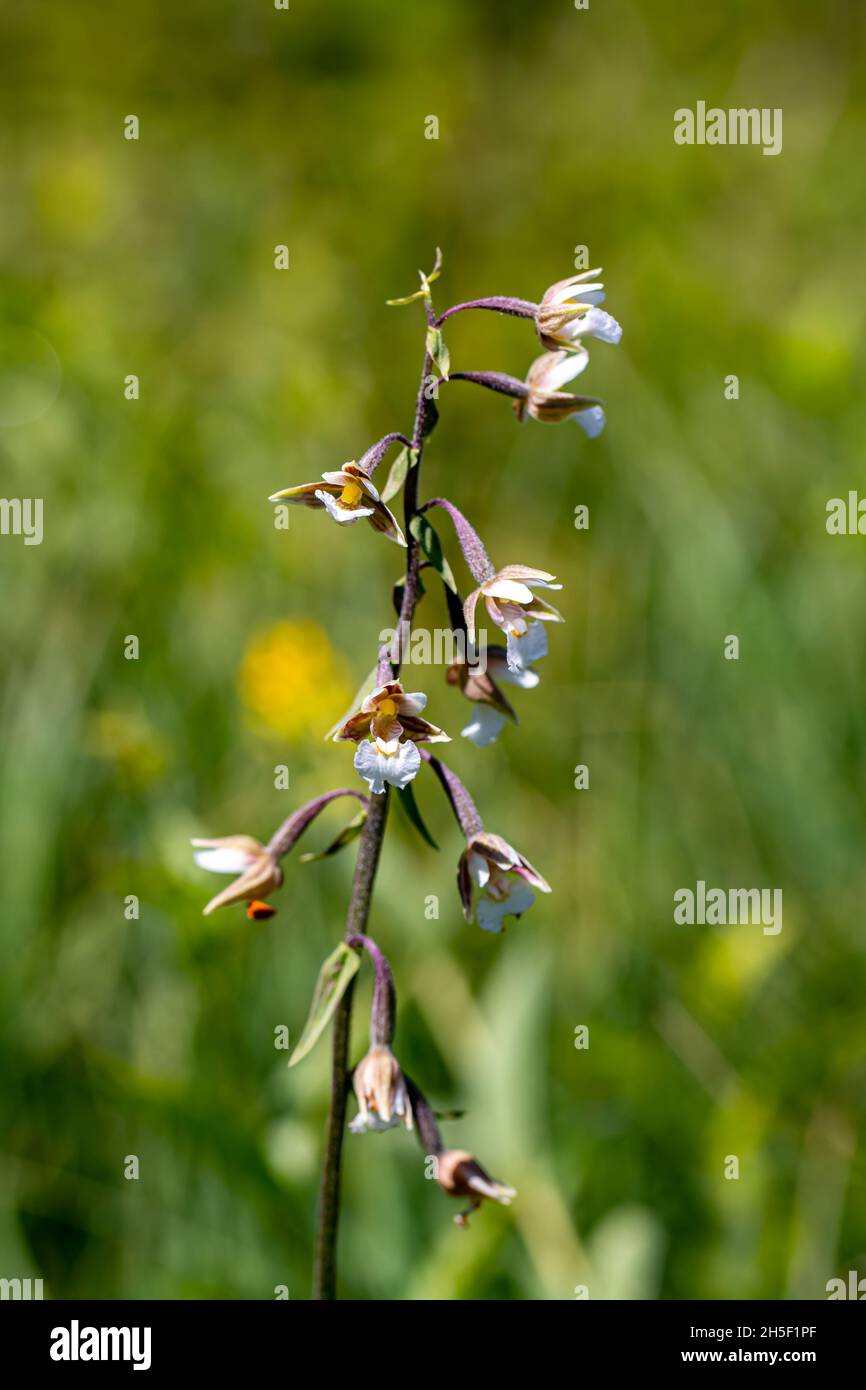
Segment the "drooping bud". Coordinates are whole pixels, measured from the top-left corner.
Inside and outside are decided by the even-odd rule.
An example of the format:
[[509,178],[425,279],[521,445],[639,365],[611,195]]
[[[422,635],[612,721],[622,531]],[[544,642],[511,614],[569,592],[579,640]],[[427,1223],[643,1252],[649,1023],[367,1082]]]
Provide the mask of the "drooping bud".
[[438,1155],[437,1180],[439,1185],[448,1195],[469,1200],[469,1209],[454,1218],[456,1225],[465,1226],[472,1211],[478,1208],[485,1198],[508,1206],[517,1195],[516,1190],[492,1178],[469,1151],[446,1150]]
[[353,1084],[360,1111],[350,1125],[351,1132],[380,1131],[404,1125],[410,1131],[413,1126],[412,1112],[405,1080],[396,1059],[387,1044],[380,1044],[372,1046],[354,1071]]

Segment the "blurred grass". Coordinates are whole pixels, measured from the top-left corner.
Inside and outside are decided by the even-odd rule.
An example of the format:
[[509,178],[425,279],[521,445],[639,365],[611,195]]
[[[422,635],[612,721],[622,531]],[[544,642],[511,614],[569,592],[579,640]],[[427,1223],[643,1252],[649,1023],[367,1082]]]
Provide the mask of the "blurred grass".
[[[385,309],[443,246],[440,305],[488,292],[538,297],[586,243],[626,333],[621,348],[595,347],[584,386],[607,401],[608,431],[590,444],[573,428],[517,427],[504,401],[461,387],[447,393],[425,467],[427,488],[453,497],[479,526],[497,560],[544,565],[563,578],[565,615],[535,695],[518,694],[521,724],[483,754],[458,740],[448,753],[490,823],[539,865],[556,891],[495,941],[462,924],[452,879],[459,844],[434,785],[418,782],[418,799],[442,850],[437,856],[392,817],[371,929],[393,960],[400,994],[399,1056],[441,1107],[467,1110],[447,1135],[521,1190],[510,1211],[486,1210],[460,1233],[408,1135],[347,1140],[342,1286],[353,1297],[569,1299],[585,1283],[592,1297],[823,1297],[826,1279],[866,1263],[864,1179],[864,591],[858,539],[826,536],[824,504],[857,484],[863,445],[864,11],[854,3],[775,0],[703,8],[622,0],[579,12],[562,3],[296,4],[286,13],[221,1],[123,6],[43,4],[2,8],[2,495],[45,497],[45,544],[0,543],[3,603],[0,1266],[4,1277],[42,1275],[52,1297],[268,1297],[278,1283],[306,1297],[326,1091],[326,1048],[289,1074],[272,1038],[280,1023],[298,1034],[319,963],[341,932],[352,856],[289,870],[277,918],[251,928],[239,912],[200,918],[210,886],[188,861],[190,834],[268,833],[301,798],[352,779],[345,750],[319,743],[307,695],[298,723],[269,686],[252,711],[243,675],[264,634],[313,623],[333,648],[320,727],[369,668],[400,557],[365,526],[340,535],[318,515],[293,513],[289,535],[274,530],[267,494],[335,466],[410,419],[422,336],[419,309]],[[675,147],[672,111],[696,101],[784,108],[784,154]],[[694,881],[784,888],[783,933],[673,927],[672,892]],[[467,314],[447,334],[454,367],[524,372],[536,348],[526,324]],[[466,710],[438,671],[420,673],[433,719],[456,734]],[[290,246],[291,271],[273,272],[273,246]],[[590,765],[590,791],[572,790],[575,763]],[[740,663],[721,660],[729,632],[740,635]],[[121,139],[128,112],[141,118],[140,142]],[[725,1155],[740,1156],[740,1182],[723,1181]],[[124,1155],[140,1156],[140,1181],[123,1180]],[[571,526],[578,502],[591,508],[588,534]],[[291,791],[274,790],[275,764],[290,766]],[[122,399],[129,372],[141,376],[141,400]],[[576,1024],[590,1025],[590,1050],[573,1049]],[[140,660],[122,659],[127,633],[140,637]],[[426,115],[439,115],[440,140],[423,139]],[[723,399],[728,373],[740,376],[740,400]],[[123,919],[126,895],[140,897],[140,920]],[[440,895],[440,920],[424,918],[427,895]],[[343,823],[336,808],[310,842]],[[445,611],[431,585],[428,624]]]

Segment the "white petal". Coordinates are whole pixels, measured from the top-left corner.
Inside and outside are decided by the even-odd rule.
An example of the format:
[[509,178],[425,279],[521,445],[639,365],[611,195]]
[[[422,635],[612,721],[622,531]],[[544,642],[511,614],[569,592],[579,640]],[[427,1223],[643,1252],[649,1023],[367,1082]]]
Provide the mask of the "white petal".
[[[501,665],[497,663],[494,675],[495,681],[516,686],[526,689],[534,689],[539,683],[540,679],[539,674],[527,667],[514,670],[509,669],[507,664]],[[519,639],[518,645],[522,650],[522,644],[526,641],[526,637]],[[526,661],[525,657],[521,655],[521,659]]]
[[606,297],[602,284],[597,284],[576,288],[574,296],[577,302],[592,306],[597,306],[604,302]]
[[478,887],[483,888],[489,880],[490,876],[490,869],[488,861],[481,855],[473,851],[470,855],[468,863],[469,872],[472,878]]
[[496,739],[504,726],[505,718],[503,714],[487,704],[478,703],[475,718],[461,730],[462,736],[467,738],[479,747],[485,747]]
[[467,1180],[467,1185],[482,1196],[496,1201],[503,1205],[510,1205],[517,1195],[516,1190],[494,1181],[489,1181],[476,1174],[470,1174]]
[[354,758],[354,766],[361,776],[367,781],[371,791],[376,794],[383,793],[386,782],[399,788],[405,787],[415,776],[420,768],[421,757],[416,745],[409,740],[401,743],[396,739],[389,742],[377,740],[375,744],[369,740],[363,740],[359,745]]
[[375,741],[376,750],[384,757],[393,757],[397,755],[400,745],[398,736],[388,741],[378,736]]
[[527,584],[509,579],[495,578],[482,584],[483,591],[486,595],[528,605],[532,600],[532,593]]
[[622,330],[617,321],[609,314],[597,308],[590,308],[584,316],[579,320],[581,331],[584,335],[590,335],[612,344],[617,344],[621,340]]
[[354,759],[354,766],[362,778],[367,781],[371,792],[377,794],[384,794],[385,782],[382,770],[382,765],[385,761],[379,753],[374,744],[366,738],[358,746]]
[[239,875],[247,869],[252,861],[251,856],[245,854],[242,850],[229,848],[215,848],[194,851],[195,862],[202,868],[215,873],[231,875]]
[[589,362],[589,352],[582,346],[575,351],[566,353],[560,359],[545,370],[541,384],[544,390],[557,391],[583,371]]
[[557,583],[537,578],[530,578],[525,581],[528,587],[535,589],[562,590],[563,586],[561,583]]
[[373,508],[350,508],[340,505],[330,493],[317,489],[315,495],[322,503],[334,520],[341,524],[351,523],[361,518],[373,515]]
[[593,406],[576,413],[572,416],[584,431],[589,438],[595,438],[601,433],[605,425],[605,415],[602,406]]
[[603,273],[601,266],[596,268],[588,269],[581,272],[570,278],[574,284],[580,284],[599,276]]
[[415,744],[409,739],[398,745],[396,753],[387,759],[388,768],[386,774],[386,780],[399,789],[405,787],[416,775],[420,768],[421,762],[421,755]]
[[400,709],[401,713],[410,714],[418,714],[422,713],[426,706],[428,698],[426,694],[422,692],[414,692],[405,694],[399,698]]
[[563,303],[576,299],[581,299],[585,292],[602,288],[602,282],[595,279],[602,274],[601,268],[593,268],[569,277],[560,286],[553,295],[549,290],[545,296],[545,302]]
[[503,920],[506,914],[507,906],[507,900],[498,902],[487,896],[482,896],[478,901],[476,909],[476,918],[478,926],[485,931],[500,933],[503,929]]
[[514,637],[509,633],[507,640],[507,661],[508,669],[515,674],[525,671],[527,667],[547,654],[548,648],[548,639],[543,622],[536,620],[530,623],[522,636]]
[[522,607],[509,600],[504,600],[501,607],[496,599],[486,596],[485,601],[488,613],[493,622],[502,630],[508,633],[522,634],[526,631],[528,624]]
[[578,352],[585,351],[581,346],[580,341],[582,330],[582,320],[575,319],[561,328],[558,335],[558,339],[564,339],[569,346],[566,350]]
[[518,878],[514,887],[505,900],[497,901],[485,894],[479,897],[476,912],[478,925],[484,930],[495,932],[501,932],[504,917],[521,915],[533,904],[535,895],[525,882]]
[[365,1115],[359,1112],[349,1126],[350,1131],[357,1134],[368,1132],[382,1132],[398,1126],[401,1122],[397,1115],[392,1115],[388,1121],[384,1121],[376,1112],[369,1112]]

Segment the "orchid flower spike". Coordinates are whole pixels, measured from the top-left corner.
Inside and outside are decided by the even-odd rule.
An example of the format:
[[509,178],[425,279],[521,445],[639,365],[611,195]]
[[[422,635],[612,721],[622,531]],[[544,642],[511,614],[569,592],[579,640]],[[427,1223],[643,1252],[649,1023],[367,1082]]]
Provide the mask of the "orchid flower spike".
[[598,398],[580,396],[561,390],[562,386],[583,371],[589,360],[587,350],[578,344],[576,351],[568,352],[561,351],[545,353],[532,363],[526,378],[527,395],[514,401],[514,408],[519,420],[524,420],[526,413],[543,423],[558,423],[573,416],[589,438],[597,436],[604,429],[605,417],[602,404]]
[[274,854],[252,837],[239,835],[215,839],[193,839],[191,843],[196,851],[194,857],[199,866],[212,872],[236,875],[235,881],[209,901],[203,911],[206,916],[216,909],[244,901],[250,903],[266,897],[281,886],[284,877]]
[[421,758],[416,743],[450,741],[449,736],[436,726],[420,717],[427,701],[427,695],[419,692],[407,694],[399,681],[389,681],[373,691],[335,734],[334,741],[351,740],[358,744],[353,765],[375,794],[383,794],[386,782],[402,789],[414,778],[420,767]]
[[350,460],[341,470],[322,473],[322,482],[313,482],[286,488],[270,496],[270,501],[323,509],[338,523],[347,525],[366,517],[374,529],[401,546],[406,546],[405,538],[392,512],[381,500],[378,492],[364,468]]
[[497,933],[503,931],[503,919],[509,916],[519,917],[532,906],[536,891],[547,893],[551,891],[549,884],[527,860],[503,838],[481,830],[470,837],[458,863],[457,880],[465,918],[469,923],[475,917],[481,929]]
[[489,617],[507,636],[507,666],[513,672],[522,671],[547,652],[546,635],[540,625],[544,622],[563,622],[562,614],[534,594],[535,589],[559,590],[562,586],[555,582],[555,575],[520,564],[506,566],[481,583],[468,597],[464,605],[464,615],[470,638],[475,640],[475,611],[480,597],[484,598]]
[[605,298],[603,283],[596,278],[602,273],[600,268],[582,272],[555,283],[546,291],[536,312],[536,329],[542,345],[548,349],[573,348],[583,336],[593,336],[612,344],[618,344],[622,336],[621,326],[612,316],[598,308]]
[[517,1195],[516,1190],[494,1179],[485,1171],[472,1154],[466,1151],[444,1150],[437,1157],[437,1180],[440,1187],[447,1195],[468,1199],[470,1204],[467,1210],[454,1217],[455,1224],[462,1227],[467,1226],[469,1215],[478,1208],[486,1198],[508,1206]]
[[378,1044],[372,1046],[354,1071],[353,1085],[359,1108],[358,1114],[348,1127],[354,1133],[382,1131],[403,1125],[410,1131],[413,1127],[412,1109],[403,1072],[387,1044]]

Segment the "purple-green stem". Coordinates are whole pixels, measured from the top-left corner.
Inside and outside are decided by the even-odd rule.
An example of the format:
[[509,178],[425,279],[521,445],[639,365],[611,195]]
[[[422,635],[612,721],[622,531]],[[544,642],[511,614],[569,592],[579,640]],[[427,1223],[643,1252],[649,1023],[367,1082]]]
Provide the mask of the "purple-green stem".
[[393,1039],[396,1017],[396,996],[393,978],[389,963],[375,941],[367,935],[352,936],[347,943],[352,948],[366,950],[374,967],[374,980],[370,1024],[370,1047],[390,1046]]
[[[350,982],[335,1012],[332,1031],[332,1056],[329,1115],[321,1176],[313,1274],[313,1299],[329,1301],[337,1298],[337,1250],[341,1189],[341,1166],[349,1083],[348,1067],[354,982]],[[418,491],[428,400],[426,395],[432,364],[429,354],[425,352],[411,444],[417,458],[404,483],[404,512],[407,555],[398,632],[408,634],[416,605],[420,562],[419,546],[411,531],[411,522],[418,510]],[[368,814],[361,833],[344,937],[346,941],[365,934],[388,811],[389,789],[381,794],[371,794]],[[380,681],[388,664],[393,678],[398,677],[404,649],[400,649],[398,661],[387,664],[380,653]],[[428,327],[433,323],[432,307],[427,303]]]
[[434,320],[434,326],[439,327],[452,316],[463,311],[473,309],[483,309],[524,318],[535,318],[539,306],[533,302],[510,296],[491,296],[464,302],[450,307]]

